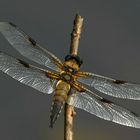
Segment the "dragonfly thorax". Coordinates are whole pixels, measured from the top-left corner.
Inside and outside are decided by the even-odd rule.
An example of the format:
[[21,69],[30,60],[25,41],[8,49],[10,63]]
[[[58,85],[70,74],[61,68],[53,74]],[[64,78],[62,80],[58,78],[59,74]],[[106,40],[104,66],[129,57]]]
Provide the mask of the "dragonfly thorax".
[[73,77],[70,73],[63,71],[61,74],[61,79],[64,81],[68,82],[72,82],[73,81]]
[[65,79],[68,81],[72,80],[71,79],[71,76],[67,74],[64,74],[63,77]]

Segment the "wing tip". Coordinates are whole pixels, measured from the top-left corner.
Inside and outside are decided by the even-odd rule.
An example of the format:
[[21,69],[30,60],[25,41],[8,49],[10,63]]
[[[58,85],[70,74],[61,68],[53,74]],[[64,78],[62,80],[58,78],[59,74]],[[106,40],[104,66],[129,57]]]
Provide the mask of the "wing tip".
[[140,119],[140,116],[136,113],[132,111],[130,111],[133,115]]
[[12,22],[7,22],[7,23],[16,28],[17,26]]
[[2,21],[1,20],[0,25],[4,25],[8,24],[16,28],[17,27],[13,22],[9,21]]

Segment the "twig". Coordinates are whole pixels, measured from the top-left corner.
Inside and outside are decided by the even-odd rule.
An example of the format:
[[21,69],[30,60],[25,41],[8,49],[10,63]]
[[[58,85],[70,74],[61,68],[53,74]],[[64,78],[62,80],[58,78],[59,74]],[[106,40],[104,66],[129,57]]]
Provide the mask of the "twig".
[[77,55],[78,51],[78,49],[80,37],[81,32],[83,23],[83,19],[80,15],[76,15],[74,22],[72,34],[71,32],[71,42],[70,49],[70,53],[74,55]]
[[[77,55],[78,51],[78,47],[80,38],[81,31],[83,22],[83,18],[79,15],[76,15],[74,22],[72,34],[71,32],[71,41],[70,50],[70,54],[75,55]],[[64,140],[73,140],[73,122],[74,114],[74,110],[73,106],[71,106],[67,104],[65,106],[65,113],[64,118],[65,116],[64,131]]]

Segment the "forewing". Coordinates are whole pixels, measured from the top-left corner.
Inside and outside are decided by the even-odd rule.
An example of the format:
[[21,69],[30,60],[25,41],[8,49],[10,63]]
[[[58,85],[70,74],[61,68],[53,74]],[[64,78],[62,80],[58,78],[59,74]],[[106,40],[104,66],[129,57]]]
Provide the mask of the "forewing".
[[31,66],[24,62],[20,60],[16,59],[1,52],[0,53],[0,70],[22,83],[35,89],[46,94],[49,94],[53,92],[55,83],[56,83],[56,80],[52,80],[48,77],[47,76],[47,71],[45,71],[38,69],[35,67]]
[[140,118],[138,117],[133,113],[124,108],[114,104],[111,102],[105,99],[101,98],[102,99],[97,99],[96,97],[91,95],[91,96],[86,93],[87,92],[83,92],[81,93],[73,94],[69,97],[68,102],[69,105],[72,105],[77,108],[82,109],[92,114],[96,115],[96,116],[105,120],[111,121],[119,124],[127,126],[136,128],[140,128]]
[[78,80],[78,81],[87,85],[94,88],[95,89],[105,94],[116,97],[121,98],[131,99],[136,100],[140,100],[140,84],[118,80],[116,80],[106,77],[91,73],[85,73],[85,76],[84,77],[80,77]]
[[0,22],[0,31],[13,47],[21,54],[31,60],[35,62],[50,68],[56,71],[60,71],[59,67],[62,65],[61,61],[55,56],[51,53],[37,44],[32,38],[27,35],[15,25],[12,23],[4,22]]

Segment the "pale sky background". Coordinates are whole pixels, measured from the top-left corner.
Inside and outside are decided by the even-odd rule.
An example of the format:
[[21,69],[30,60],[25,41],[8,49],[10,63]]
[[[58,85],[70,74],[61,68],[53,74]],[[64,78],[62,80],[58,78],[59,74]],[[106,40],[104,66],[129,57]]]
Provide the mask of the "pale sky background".
[[[76,13],[78,13],[84,17],[84,25],[79,48],[79,55],[84,59],[84,64],[82,69],[88,71],[107,76],[118,79],[132,81],[140,83],[140,0],[88,0],[84,1],[76,0],[67,1],[63,0],[58,1],[50,0],[0,0],[0,21],[11,21],[17,25],[45,48],[46,48],[60,58],[63,59],[65,55],[69,52],[70,38],[70,34],[72,30],[73,22]],[[1,72],[0,73],[0,140],[7,140],[63,140],[63,112],[57,121],[53,129],[49,129],[49,119],[51,102],[52,96],[38,94],[39,92],[29,87],[23,85],[14,80]],[[108,121],[102,120],[82,110],[76,110],[76,115],[74,121],[74,140],[119,140],[140,140],[140,130],[119,125]],[[105,97],[139,114],[140,114],[140,101],[134,101],[117,99],[102,95]],[[27,60],[16,52],[0,34],[0,51],[3,51],[23,60]]]

